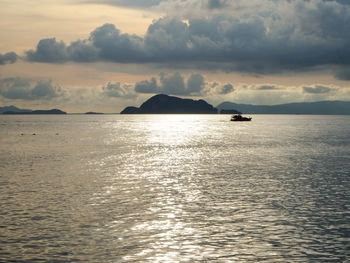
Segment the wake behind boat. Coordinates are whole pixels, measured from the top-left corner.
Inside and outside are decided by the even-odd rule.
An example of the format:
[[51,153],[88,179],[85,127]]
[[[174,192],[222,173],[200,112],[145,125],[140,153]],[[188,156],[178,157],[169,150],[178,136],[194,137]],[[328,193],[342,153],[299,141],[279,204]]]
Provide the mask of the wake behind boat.
[[231,118],[231,121],[251,121],[252,118],[250,117],[243,117],[242,115],[238,114],[237,115],[233,115]]

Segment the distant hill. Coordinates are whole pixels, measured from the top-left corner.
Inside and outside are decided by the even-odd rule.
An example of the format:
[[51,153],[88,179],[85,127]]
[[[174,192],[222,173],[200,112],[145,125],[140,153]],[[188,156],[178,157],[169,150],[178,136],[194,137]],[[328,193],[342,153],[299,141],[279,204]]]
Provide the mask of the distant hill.
[[218,112],[221,114],[241,114],[243,113],[234,109],[230,109],[226,110],[227,109],[222,109]]
[[143,103],[139,108],[135,107],[128,107],[123,110],[120,114],[217,114],[217,109],[203,100],[182,99],[182,98],[175,97],[162,94],[160,94],[152,97]]
[[3,114],[5,112],[31,112],[31,110],[25,109],[21,109],[16,107],[12,105],[10,106],[8,106],[0,107],[0,114]]
[[246,114],[304,114],[337,115],[350,115],[350,101],[321,101],[319,102],[310,102],[294,103],[274,105],[259,105],[243,104],[239,104],[231,102],[224,102],[218,105],[217,107],[219,111],[224,110],[233,110],[239,111]]
[[42,110],[24,111],[6,111],[2,113],[5,114],[12,115],[19,114],[27,114],[25,115],[34,114],[65,114],[67,113],[58,109],[52,109],[50,110]]
[[84,114],[91,115],[102,115],[105,113],[97,112],[87,112]]

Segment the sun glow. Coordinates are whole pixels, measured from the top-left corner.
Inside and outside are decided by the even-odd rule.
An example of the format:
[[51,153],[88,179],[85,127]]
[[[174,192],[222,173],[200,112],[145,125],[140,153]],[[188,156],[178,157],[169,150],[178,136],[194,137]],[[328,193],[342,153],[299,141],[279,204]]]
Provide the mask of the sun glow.
[[167,115],[158,115],[155,121],[153,116],[152,118],[152,122],[147,123],[147,127],[145,127],[148,133],[148,139],[149,143],[164,145],[171,145],[176,146],[186,144],[191,141],[195,142],[197,137],[202,133],[205,132],[200,125],[201,115],[176,115],[166,114]]

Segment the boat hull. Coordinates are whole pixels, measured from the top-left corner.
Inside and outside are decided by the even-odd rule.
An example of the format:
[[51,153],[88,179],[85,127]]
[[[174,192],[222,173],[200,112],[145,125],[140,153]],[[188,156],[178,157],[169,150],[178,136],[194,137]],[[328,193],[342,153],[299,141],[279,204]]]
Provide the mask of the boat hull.
[[231,117],[231,121],[250,121],[253,119],[250,117],[244,117],[239,114],[238,115],[234,115]]
[[231,121],[241,122],[242,121],[251,121],[252,118],[248,118],[246,119],[241,119],[239,120],[231,119]]

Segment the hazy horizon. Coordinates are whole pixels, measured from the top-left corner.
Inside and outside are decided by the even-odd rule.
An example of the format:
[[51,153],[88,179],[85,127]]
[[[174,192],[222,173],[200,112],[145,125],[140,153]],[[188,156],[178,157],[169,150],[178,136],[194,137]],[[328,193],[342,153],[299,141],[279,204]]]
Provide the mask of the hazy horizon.
[[[293,104],[309,104],[327,102],[350,102],[350,101],[338,100],[324,100],[322,101],[312,101],[298,102],[294,102],[278,104],[252,104],[246,103],[248,104],[233,102],[235,101],[223,101],[216,105],[211,105],[214,107],[219,109],[222,104],[228,103],[232,103],[240,105],[259,106],[275,106]],[[42,110],[59,109],[64,111],[66,110],[63,108],[55,107],[55,106],[48,108],[43,107],[39,108],[21,108],[15,105],[3,105],[5,106],[0,106],[0,110],[2,108],[11,107],[15,107],[19,109],[20,110]],[[121,112],[110,112],[96,111],[92,109],[89,110],[84,112],[74,111],[76,112],[70,112],[66,111],[69,114],[83,114],[89,112],[101,113],[110,114],[118,114]],[[132,107],[140,107],[143,102],[141,104],[137,105],[129,105],[125,107],[127,107],[131,106]],[[195,98],[195,100],[201,100],[201,98]],[[150,97],[146,99],[146,101],[151,98],[152,97]],[[231,108],[229,109],[233,109],[235,108]]]

